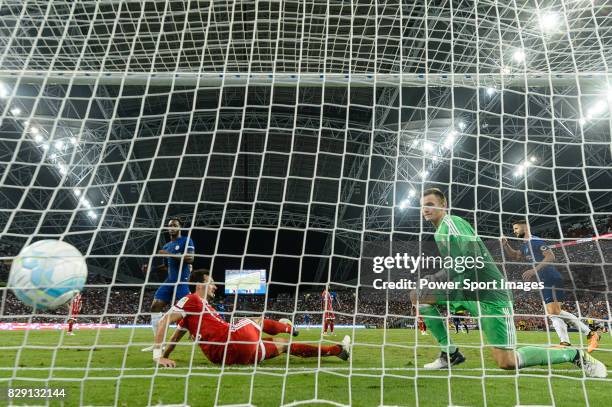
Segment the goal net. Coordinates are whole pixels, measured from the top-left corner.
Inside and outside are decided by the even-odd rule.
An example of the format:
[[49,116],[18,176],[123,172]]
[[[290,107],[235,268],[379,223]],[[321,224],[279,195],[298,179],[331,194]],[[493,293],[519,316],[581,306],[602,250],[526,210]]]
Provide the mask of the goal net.
[[[555,304],[578,319],[549,318],[544,290],[512,289],[513,306],[507,309],[505,332],[518,332],[509,345],[558,349],[557,324],[564,325],[573,348],[585,354],[594,330],[601,340],[591,356],[612,367],[611,316],[612,148],[610,110],[612,102],[612,18],[604,1],[396,1],[4,0],[0,6],[0,280],[6,283],[13,258],[26,246],[41,239],[58,239],[72,244],[86,256],[89,273],[72,336],[68,334],[69,307],[34,312],[18,300],[7,285],[0,288],[0,399],[22,404],[16,389],[25,389],[24,402],[75,405],[291,405],[317,403],[335,405],[605,405],[612,384],[609,378],[590,378],[581,368],[549,361],[519,370],[503,370],[484,328],[488,315],[441,304],[438,318],[450,340],[467,359],[451,369],[424,369],[440,355],[439,332],[418,330],[420,311],[406,284],[430,276],[425,267],[375,270],[376,258],[441,253],[434,239],[436,228],[422,213],[422,191],[436,187],[445,194],[449,214],[466,220],[487,248],[504,280],[518,284],[541,260],[533,251],[521,252],[530,236],[516,236],[512,226],[520,219],[554,257],[546,266],[562,276],[563,295]],[[211,363],[199,348],[208,341],[187,334],[172,352],[177,368],[162,368],[142,349],[154,344],[151,323],[177,301],[178,283],[170,282],[170,299],[152,307],[161,283],[168,277],[159,250],[171,241],[173,218],[195,246],[192,270],[209,269],[218,287],[210,303],[233,328],[244,318],[290,319],[300,336],[278,335],[293,344],[335,346],[348,334],[353,342],[350,358],[282,356],[255,364]],[[327,324],[326,289],[333,307],[335,328]],[[35,397],[35,389],[61,389],[66,394]],[[500,237],[521,257],[510,256]],[[223,285],[230,270],[236,285]]]

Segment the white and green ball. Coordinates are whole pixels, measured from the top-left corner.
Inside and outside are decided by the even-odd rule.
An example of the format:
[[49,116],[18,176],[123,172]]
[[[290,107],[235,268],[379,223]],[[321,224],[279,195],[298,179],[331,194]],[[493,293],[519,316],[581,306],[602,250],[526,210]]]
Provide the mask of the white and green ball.
[[54,309],[71,300],[75,295],[81,291],[86,281],[88,272],[85,259],[78,249],[66,242],[55,240],[40,240],[24,248],[13,261],[10,272],[8,283],[8,287],[12,289],[17,298],[27,305],[39,309]]

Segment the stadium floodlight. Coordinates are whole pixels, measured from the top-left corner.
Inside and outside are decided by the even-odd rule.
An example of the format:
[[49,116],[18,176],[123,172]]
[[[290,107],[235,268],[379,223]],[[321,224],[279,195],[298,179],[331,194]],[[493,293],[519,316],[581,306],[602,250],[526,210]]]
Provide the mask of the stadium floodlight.
[[84,197],[83,196],[80,200],[81,205],[88,209],[92,206],[89,200]]
[[537,162],[537,157],[535,156],[531,156],[529,159],[530,162],[533,163]]
[[455,131],[451,131],[447,136],[443,144],[443,147],[447,149],[450,149],[455,141],[455,136],[456,132]]
[[399,208],[402,210],[406,209],[409,205],[409,200],[407,199],[405,199],[401,201],[399,205]]
[[524,62],[526,57],[525,51],[521,49],[517,49],[513,54],[513,56],[512,57],[515,62],[520,63]]
[[602,113],[606,110],[607,104],[603,101],[601,100],[597,102],[588,110],[587,115],[587,119],[592,119],[593,117]]
[[10,92],[9,88],[3,83],[0,82],[0,98],[6,98],[9,96]]
[[412,189],[411,189],[408,194],[410,198],[411,197],[414,197],[416,194],[416,190]]
[[56,160],[57,159],[57,155],[56,153],[52,153],[50,156],[51,161],[52,160]]
[[433,143],[432,143],[429,141],[425,141],[423,144],[423,151],[428,152],[433,152],[435,148],[434,147]]
[[421,171],[419,175],[420,175],[420,177],[424,180],[428,177],[429,173],[427,170],[422,170],[424,171]]
[[412,141],[411,146],[413,149],[417,149],[419,147],[420,141],[419,139],[416,139]]
[[97,219],[97,214],[93,211],[91,210],[87,212],[88,216],[92,219]]
[[80,189],[79,188],[75,188],[73,191],[76,197],[80,197],[82,193]]
[[57,140],[56,142],[55,140],[54,146],[56,149],[61,150],[63,149],[65,145],[63,141],[61,140]]
[[[34,136],[34,140],[39,143],[43,141],[44,139],[44,138],[41,134],[37,134]],[[43,147],[44,149],[44,146]]]
[[30,133],[31,133],[35,135],[40,134],[40,131],[38,127],[33,126],[29,128]]
[[77,140],[76,137],[71,137],[70,140],[70,142],[72,145],[76,145],[77,144]]
[[467,126],[467,125],[464,121],[460,121],[458,124],[458,126],[463,132]]
[[491,97],[492,96],[495,94],[496,90],[496,89],[492,87],[488,87],[486,90],[486,94]]
[[66,175],[68,173],[68,169],[66,165],[62,163],[61,163],[59,164],[58,165],[58,169],[61,175]]
[[[50,147],[48,143],[43,143],[45,144],[41,144],[43,145],[41,146],[44,151],[45,149],[45,151],[49,149],[49,147]],[[41,136],[37,136],[35,139],[39,137],[41,137],[42,140],[42,137]]]
[[20,108],[16,107],[15,107],[10,110],[11,114],[13,114],[13,116],[19,116],[22,112]]
[[543,32],[550,33],[556,31],[559,27],[559,15],[554,12],[547,12],[540,14],[539,21],[540,27]]

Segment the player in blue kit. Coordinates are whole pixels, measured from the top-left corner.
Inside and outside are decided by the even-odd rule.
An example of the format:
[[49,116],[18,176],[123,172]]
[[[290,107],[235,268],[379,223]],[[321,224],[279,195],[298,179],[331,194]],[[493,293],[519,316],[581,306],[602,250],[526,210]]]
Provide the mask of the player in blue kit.
[[[173,304],[190,293],[188,282],[192,265],[194,260],[195,247],[193,241],[189,237],[181,235],[181,222],[177,219],[171,219],[168,223],[168,231],[170,239],[157,254],[164,257],[163,263],[157,269],[162,271],[167,270],[167,276],[165,280],[156,292],[150,308],[152,329],[155,335],[159,321],[163,316],[162,312],[168,306]],[[153,347],[152,346],[141,349],[143,352],[152,351]],[[144,269],[146,273],[146,266]]]
[[524,272],[522,276],[526,280],[538,279],[544,286],[542,293],[547,312],[560,339],[560,346],[571,346],[569,339],[567,322],[573,325],[578,331],[587,336],[588,344],[588,352],[592,352],[598,346],[599,336],[597,332],[593,331],[583,322],[574,315],[561,309],[561,305],[564,298],[564,280],[553,264],[555,257],[553,252],[542,239],[531,234],[526,221],[522,219],[513,222],[513,232],[516,237],[524,240],[519,250],[512,249],[506,238],[502,239],[504,250],[511,259],[516,261],[525,260],[535,266]]

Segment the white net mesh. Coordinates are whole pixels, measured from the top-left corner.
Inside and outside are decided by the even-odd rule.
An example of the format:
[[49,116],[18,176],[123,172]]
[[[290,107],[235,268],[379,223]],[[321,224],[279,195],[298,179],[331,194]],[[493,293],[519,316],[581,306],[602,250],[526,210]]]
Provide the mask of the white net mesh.
[[[531,264],[502,258],[499,236],[512,236],[511,220],[526,216],[533,232],[553,245],[591,236],[596,240],[552,249],[569,293],[561,306],[595,328],[610,329],[610,269],[612,253],[603,235],[612,231],[611,53],[612,27],[609,5],[602,1],[435,1],[415,2],[333,1],[4,1],[0,3],[0,251],[3,282],[13,259],[24,246],[44,238],[67,240],[87,256],[89,276],[74,338],[49,323],[65,324],[67,309],[34,313],[2,287],[0,386],[67,388],[67,405],[226,404],[275,405],[317,401],[340,405],[431,405],[606,404],[610,379],[592,380],[566,363],[508,372],[497,369],[482,331],[454,337],[468,358],[464,366],[438,372],[422,370],[440,351],[432,338],[419,335],[408,292],[371,289],[372,272],[361,261],[368,242],[431,240],[434,228],[419,215],[419,198],[424,188],[437,187],[446,192],[452,214],[465,218],[488,244],[508,279],[517,280]],[[196,246],[194,268],[209,268],[221,284],[227,269],[265,269],[268,281],[266,295],[218,295],[216,305],[227,320],[248,316],[287,318],[304,327],[296,340],[328,345],[350,334],[355,344],[351,360],[281,358],[243,367],[210,364],[193,341],[183,340],[173,353],[179,367],[172,371],[159,368],[139,349],[152,343],[152,331],[138,327],[149,323],[154,292],[166,274],[141,271],[144,264],[153,270],[162,260],[154,255],[168,239],[165,224],[176,216]],[[517,293],[513,311],[520,344],[549,346],[559,342],[538,293]],[[322,336],[321,290],[328,285],[336,295],[336,336]],[[593,355],[610,366],[610,336],[603,333],[600,347]],[[587,336],[569,332],[575,346],[586,349]],[[479,319],[467,317],[469,329],[477,328]]]

